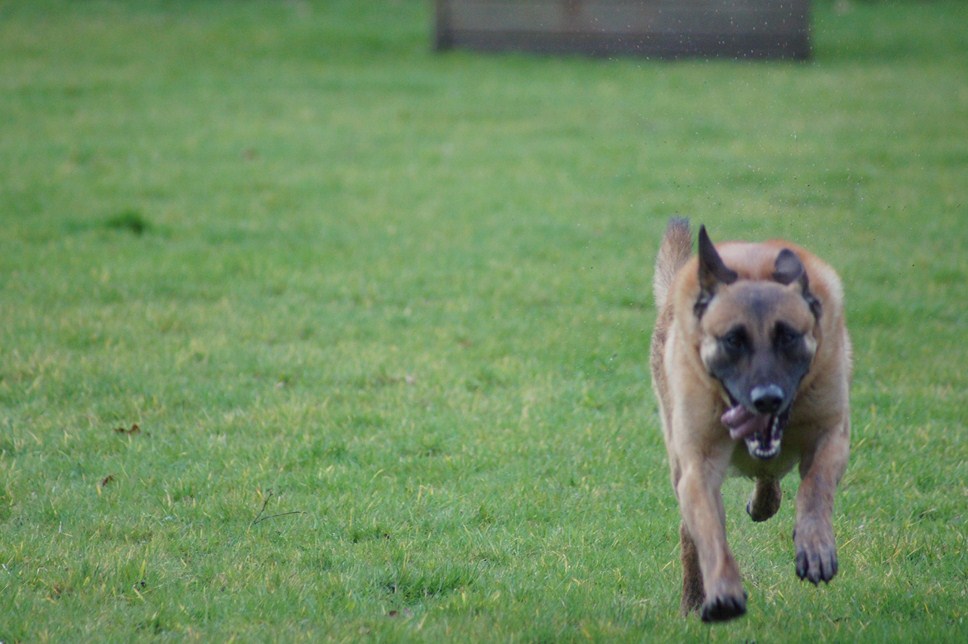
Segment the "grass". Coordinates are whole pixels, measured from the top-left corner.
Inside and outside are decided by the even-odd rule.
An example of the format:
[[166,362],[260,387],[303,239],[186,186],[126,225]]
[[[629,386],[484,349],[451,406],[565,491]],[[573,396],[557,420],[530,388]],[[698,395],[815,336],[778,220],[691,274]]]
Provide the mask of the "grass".
[[[415,640],[420,641],[724,640],[963,641],[968,633],[968,466],[964,288],[968,183],[968,57],[964,3],[815,3],[815,59],[809,63],[660,62],[430,53],[428,4],[421,2],[119,2],[0,1],[0,641],[162,640],[199,641]],[[730,481],[725,491],[730,537],[751,598],[747,618],[713,628],[678,617],[677,517],[646,368],[651,325],[650,264],[667,217],[676,212],[706,223],[715,239],[789,236],[835,264],[846,282],[856,357],[852,462],[836,499],[841,575],[819,591],[795,579],[791,544],[793,477],[783,483],[787,502],[775,520],[759,526],[742,519],[748,482]]]

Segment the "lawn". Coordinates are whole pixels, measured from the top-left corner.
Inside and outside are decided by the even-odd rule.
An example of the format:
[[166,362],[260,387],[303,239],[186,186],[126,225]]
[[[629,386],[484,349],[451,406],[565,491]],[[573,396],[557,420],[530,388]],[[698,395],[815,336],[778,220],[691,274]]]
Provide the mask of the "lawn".
[[[662,62],[431,52],[429,3],[413,0],[225,1],[0,0],[0,641],[359,641],[965,641],[968,637],[968,387],[965,283],[968,278],[968,5],[961,2],[816,2],[813,60],[806,63]],[[678,617],[678,520],[646,364],[652,322],[651,266],[665,220],[675,213],[706,224],[714,239],[787,237],[809,247],[839,269],[845,283],[855,352],[852,458],[835,507],[841,575],[817,590],[795,578],[792,542],[794,476],[784,482],[785,505],[771,522],[753,525],[743,512],[749,481],[730,481],[724,492],[730,538],[751,600],[746,618],[712,627]]]

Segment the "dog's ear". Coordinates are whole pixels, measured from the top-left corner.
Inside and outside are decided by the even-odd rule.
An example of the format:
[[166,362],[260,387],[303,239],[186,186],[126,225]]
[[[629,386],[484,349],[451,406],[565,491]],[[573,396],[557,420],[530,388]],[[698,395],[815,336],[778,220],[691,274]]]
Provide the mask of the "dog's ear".
[[697,317],[701,317],[720,285],[730,285],[738,279],[738,274],[725,265],[709,237],[705,227],[701,225],[698,238],[698,267],[700,291],[698,298],[694,306],[694,311]]
[[805,287],[808,284],[805,270],[800,260],[795,253],[784,247],[779,253],[775,261],[773,279],[783,285],[788,285],[800,280]]
[[819,320],[822,310],[820,302],[809,289],[809,280],[805,269],[802,263],[795,253],[789,249],[785,248],[780,251],[775,261],[773,279],[783,285],[790,285],[796,283],[800,288],[802,294],[815,318]]

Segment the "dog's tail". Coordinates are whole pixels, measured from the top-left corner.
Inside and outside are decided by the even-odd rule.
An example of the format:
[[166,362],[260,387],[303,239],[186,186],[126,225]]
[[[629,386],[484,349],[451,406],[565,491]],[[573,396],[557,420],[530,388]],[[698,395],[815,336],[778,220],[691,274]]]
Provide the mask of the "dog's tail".
[[665,307],[668,294],[677,271],[690,259],[692,245],[689,219],[680,217],[674,217],[670,219],[660,246],[656,261],[653,279],[653,289],[657,307],[660,311]]

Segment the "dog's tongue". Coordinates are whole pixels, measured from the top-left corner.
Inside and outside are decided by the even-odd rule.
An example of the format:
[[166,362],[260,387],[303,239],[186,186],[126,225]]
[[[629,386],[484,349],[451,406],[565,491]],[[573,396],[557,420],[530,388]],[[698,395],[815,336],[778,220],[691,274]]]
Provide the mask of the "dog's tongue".
[[721,416],[721,422],[729,429],[730,437],[735,440],[736,439],[745,438],[755,433],[759,433],[763,432],[768,428],[771,416],[764,414],[756,414],[750,411],[740,404],[738,404],[728,410]]

